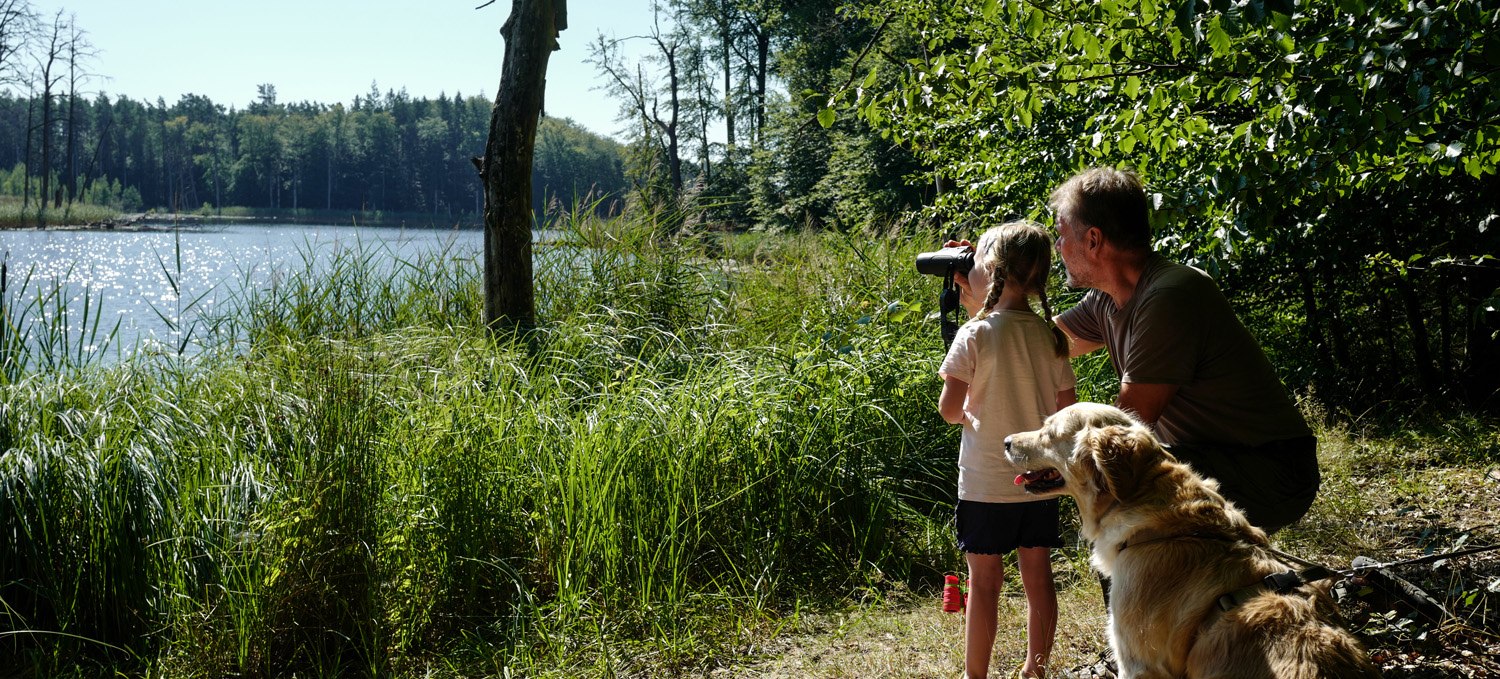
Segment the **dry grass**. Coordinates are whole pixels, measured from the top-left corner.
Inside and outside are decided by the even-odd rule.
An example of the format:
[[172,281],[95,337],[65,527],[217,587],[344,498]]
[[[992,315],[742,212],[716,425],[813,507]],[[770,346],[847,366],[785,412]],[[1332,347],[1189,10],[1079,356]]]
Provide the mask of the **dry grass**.
[[[1480,426],[1461,438],[1389,436],[1337,427],[1320,431],[1324,483],[1318,500],[1303,521],[1273,538],[1279,549],[1341,569],[1361,555],[1389,562],[1462,547],[1500,544],[1500,462],[1492,426]],[[962,617],[941,612],[936,591],[914,592],[899,588],[884,599],[839,613],[804,615],[793,630],[755,652],[744,663],[716,671],[713,676],[786,678],[899,677],[962,677]],[[1500,677],[1500,611],[1500,551],[1437,564],[1397,568],[1398,574],[1438,598],[1454,615],[1442,625],[1403,619],[1407,613],[1352,597],[1340,604],[1347,619],[1389,678]],[[1067,670],[1095,664],[1107,648],[1101,593],[1080,549],[1053,552],[1061,609],[1051,675],[1067,677]],[[1011,578],[1001,603],[1000,626],[990,675],[1013,676],[1025,653],[1025,604],[1018,582]]]
[[[771,679],[813,678],[828,679],[863,677],[926,678],[963,676],[962,616],[941,611],[938,597],[900,589],[881,600],[846,612],[803,615],[798,628],[757,652],[746,663],[713,672],[714,677],[763,677]],[[1059,622],[1052,667],[1072,667],[1097,661],[1106,644],[1103,633],[1105,618],[1101,594],[1090,573],[1080,573],[1081,563],[1067,558],[1068,552],[1054,552],[1054,565],[1060,580],[1073,582],[1059,590]],[[994,676],[1007,676],[1021,666],[1026,651],[1025,600],[1011,563],[1007,571],[1007,588],[1000,602],[998,634],[991,668]]]

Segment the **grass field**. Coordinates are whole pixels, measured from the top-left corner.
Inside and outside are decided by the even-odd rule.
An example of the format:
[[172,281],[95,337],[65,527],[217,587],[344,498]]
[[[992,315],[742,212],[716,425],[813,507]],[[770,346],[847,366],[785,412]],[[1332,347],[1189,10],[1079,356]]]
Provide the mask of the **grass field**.
[[[951,676],[959,672],[956,620],[936,612],[936,585],[961,562],[949,531],[958,433],[935,413],[941,343],[933,318],[938,281],[914,273],[911,258],[937,239],[879,234],[737,235],[691,242],[660,238],[649,224],[578,219],[566,227],[563,246],[536,260],[541,329],[492,337],[480,328],[480,268],[472,253],[451,253],[384,275],[361,253],[346,253],[322,276],[295,270],[200,322],[221,349],[189,357],[160,351],[111,365],[37,357],[48,315],[11,295],[0,304],[0,654],[24,676],[700,676]],[[1449,417],[1446,428],[1416,430],[1318,414],[1326,422],[1328,485],[1310,520],[1281,537],[1297,553],[1344,564],[1357,553],[1420,549],[1494,538],[1494,523],[1425,518],[1426,542],[1411,542],[1410,515],[1426,517],[1460,477],[1482,492],[1498,439],[1492,423]],[[1101,647],[1102,611],[1080,547],[1056,554],[1065,610],[1058,665],[1095,659]],[[1479,622],[1494,621],[1495,593],[1457,569],[1454,610]],[[1085,397],[1109,398],[1106,364],[1079,363]],[[997,647],[1002,670],[1023,642],[1012,632]],[[1375,640],[1416,634],[1383,617]],[[1019,631],[1014,596],[1002,624]]]

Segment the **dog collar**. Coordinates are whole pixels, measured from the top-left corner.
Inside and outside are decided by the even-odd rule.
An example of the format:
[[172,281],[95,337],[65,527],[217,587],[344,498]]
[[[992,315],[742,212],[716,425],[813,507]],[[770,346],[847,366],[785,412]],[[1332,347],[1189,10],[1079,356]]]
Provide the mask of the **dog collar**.
[[1156,533],[1149,531],[1138,531],[1129,536],[1118,545],[1117,552],[1123,552],[1128,548],[1158,542],[1162,542],[1183,539],[1192,539],[1211,540],[1229,542],[1235,539],[1226,536],[1200,533],[1195,531],[1186,533]]

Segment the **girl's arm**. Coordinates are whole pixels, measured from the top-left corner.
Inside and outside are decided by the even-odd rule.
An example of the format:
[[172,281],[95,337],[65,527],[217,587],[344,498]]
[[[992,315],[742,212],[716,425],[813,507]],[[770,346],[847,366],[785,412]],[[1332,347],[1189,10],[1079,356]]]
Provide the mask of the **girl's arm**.
[[1056,393],[1056,406],[1058,410],[1062,409],[1077,402],[1076,392],[1076,388],[1070,388]]
[[946,422],[950,424],[962,424],[966,421],[963,407],[967,396],[968,383],[955,377],[943,374],[944,384],[940,397],[938,405],[940,413]]

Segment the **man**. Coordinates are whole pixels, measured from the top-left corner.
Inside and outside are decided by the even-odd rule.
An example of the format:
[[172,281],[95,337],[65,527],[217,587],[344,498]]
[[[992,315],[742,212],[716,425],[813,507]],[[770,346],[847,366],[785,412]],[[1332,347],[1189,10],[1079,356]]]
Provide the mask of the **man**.
[[1104,347],[1122,383],[1117,404],[1150,425],[1175,456],[1220,484],[1221,492],[1246,513],[1250,521],[1270,534],[1298,520],[1310,508],[1320,483],[1314,436],[1256,341],[1243,326],[1212,279],[1199,270],[1170,261],[1152,250],[1148,200],[1141,181],[1133,172],[1096,167],[1072,177],[1052,193],[1050,204],[1056,216],[1058,236],[1055,246],[1065,266],[1068,286],[1091,289],[1077,306],[1057,316],[1056,322],[1072,341],[1071,356],[1082,355]]

